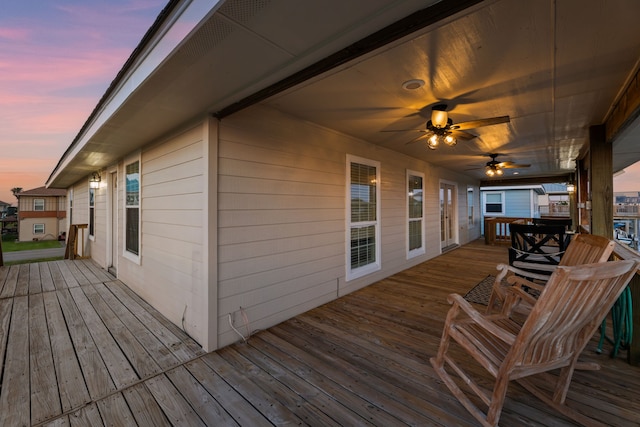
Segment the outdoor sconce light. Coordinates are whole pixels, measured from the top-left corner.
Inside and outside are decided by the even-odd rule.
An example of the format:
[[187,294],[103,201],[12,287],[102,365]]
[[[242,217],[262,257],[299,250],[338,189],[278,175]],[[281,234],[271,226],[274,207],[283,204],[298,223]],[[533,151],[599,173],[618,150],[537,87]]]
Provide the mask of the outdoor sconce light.
[[569,193],[574,193],[576,189],[575,184],[571,183],[569,183],[566,188]]
[[99,188],[101,180],[100,174],[97,172],[93,172],[91,177],[89,180],[89,187],[94,189]]

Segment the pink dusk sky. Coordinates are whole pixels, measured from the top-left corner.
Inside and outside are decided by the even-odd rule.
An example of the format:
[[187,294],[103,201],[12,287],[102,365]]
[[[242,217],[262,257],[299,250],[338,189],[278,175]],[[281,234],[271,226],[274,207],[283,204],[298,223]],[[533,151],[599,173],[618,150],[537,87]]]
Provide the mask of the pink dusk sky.
[[26,190],[43,186],[61,156],[72,141],[120,69],[169,0],[18,0],[2,2],[0,19],[0,200],[15,205],[17,201],[9,189],[19,186]]
[[[20,186],[25,190],[43,186],[61,156],[70,144],[109,85],[168,0],[17,0],[3,2],[0,17],[0,154],[0,200],[12,204],[17,202],[9,189]],[[636,165],[614,179],[614,191],[640,191],[640,168]]]

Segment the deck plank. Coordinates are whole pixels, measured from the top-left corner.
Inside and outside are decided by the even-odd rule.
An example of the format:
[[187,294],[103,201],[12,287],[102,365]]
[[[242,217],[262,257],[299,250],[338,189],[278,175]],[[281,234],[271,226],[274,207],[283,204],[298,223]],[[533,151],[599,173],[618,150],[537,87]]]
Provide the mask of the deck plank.
[[143,427],[162,427],[171,425],[159,406],[147,388],[142,384],[138,384],[124,390],[123,395],[127,403],[138,426]]
[[[9,334],[9,330],[13,300],[14,299],[0,299],[0,377],[1,379],[5,361],[5,351],[6,351]],[[1,382],[0,384],[0,391],[1,389]]]
[[68,264],[63,260],[58,260],[54,262],[58,268],[66,284],[65,288],[69,288],[78,287],[79,283],[69,268]]
[[106,426],[131,426],[136,424],[135,420],[122,394],[123,393],[116,393],[98,401],[97,404],[102,420]]
[[92,403],[69,415],[69,419],[71,427],[85,427],[89,426],[94,427],[99,427],[107,425],[103,421],[101,417],[96,403]]
[[94,284],[102,282],[93,272],[92,270],[88,268],[86,264],[81,260],[80,260],[76,262],[73,262],[73,264],[89,283],[90,284]]
[[8,276],[10,268],[7,266],[0,266],[0,298],[3,294],[3,290],[7,276]]
[[128,362],[135,372],[137,379],[146,378],[154,375],[162,371],[158,365],[136,338],[127,328],[121,320],[105,302],[92,285],[81,287],[87,298],[91,303],[95,311],[110,334],[117,343],[122,353],[127,358]]
[[165,375],[160,375],[145,381],[145,384],[169,420],[174,425],[181,425],[193,427],[198,426],[204,426],[206,425],[171,382]]
[[142,345],[162,370],[166,370],[178,365],[179,361],[174,355],[172,351],[168,348],[141,322],[113,295],[105,285],[101,283],[94,286],[102,298],[113,312],[117,318],[121,320],[128,330]]
[[[43,422],[62,413],[60,399],[58,392],[56,376],[48,330],[42,293],[29,295],[28,311],[29,315],[29,341],[31,408],[31,422],[35,424]],[[35,266],[38,272],[37,264],[30,264]]]
[[54,288],[58,290],[61,289],[67,289],[68,286],[61,272],[59,264],[56,262],[47,262],[54,286]]
[[14,297],[5,361],[0,390],[0,413],[2,417],[3,424],[9,426],[25,426],[30,425],[30,412],[29,355],[28,308],[28,297],[24,296]]
[[80,287],[86,285],[91,284],[90,280],[86,277],[78,267],[76,262],[71,260],[62,260],[61,262],[65,264],[69,271],[75,279]]
[[0,293],[0,298],[5,298],[12,297],[15,295],[20,267],[19,265],[12,265],[9,267],[3,267],[3,269],[8,269],[2,290]]
[[52,276],[49,267],[49,263],[45,262],[37,263],[39,270],[42,288],[42,292],[54,291],[55,289]]
[[22,265],[17,265],[18,269],[18,276],[14,296],[25,296],[29,294],[29,289],[30,269],[29,264],[20,264]]
[[80,262],[94,274],[97,278],[99,282],[107,282],[112,281],[117,279],[108,272],[100,267],[91,260],[87,259],[88,260],[80,260]]
[[236,422],[227,412],[190,373],[184,366],[180,366],[165,373],[170,380],[207,426],[217,425],[232,426],[238,426]]
[[210,367],[200,359],[196,359],[184,365],[189,371],[208,392],[219,402],[238,424],[244,426],[265,427],[269,427],[273,425],[252,405],[239,393],[227,383]]
[[140,379],[131,365],[110,333],[80,287],[70,289],[70,292],[87,327],[95,343],[115,385],[119,390],[138,381]]
[[30,263],[32,264],[27,264],[29,268],[29,281],[28,290],[29,294],[33,294],[37,293],[42,292],[42,286],[39,267],[38,263]]
[[67,416],[63,416],[50,421],[45,423],[40,427],[69,427],[70,425],[69,417]]
[[46,292],[43,296],[48,327],[60,398],[63,412],[68,412],[90,402],[90,397],[71,339],[58,298],[54,292]]
[[76,356],[83,373],[89,394],[92,399],[97,399],[111,393],[116,390],[114,383],[95,343],[73,299],[69,290],[57,291],[57,295],[66,320],[68,330],[76,352]]
[[196,349],[189,346],[181,336],[185,336],[184,332],[179,330],[176,332],[174,328],[170,328],[167,320],[163,321],[158,318],[157,312],[140,298],[131,292],[119,281],[104,283],[108,288],[132,314],[150,330],[167,348],[171,349],[173,353],[180,361],[185,362],[205,353],[201,348]]

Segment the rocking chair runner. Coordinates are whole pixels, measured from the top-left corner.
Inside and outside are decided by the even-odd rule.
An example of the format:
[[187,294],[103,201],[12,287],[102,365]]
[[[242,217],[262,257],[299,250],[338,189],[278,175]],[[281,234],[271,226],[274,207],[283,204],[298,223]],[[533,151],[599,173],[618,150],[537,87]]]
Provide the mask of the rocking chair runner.
[[[605,262],[608,260],[615,247],[615,242],[602,236],[587,234],[577,234],[568,246],[557,267],[553,265],[553,270],[559,266],[571,266],[594,263]],[[494,311],[505,298],[505,289],[511,285],[515,284],[541,291],[543,287],[539,282],[546,282],[549,278],[551,274],[538,274],[522,270],[513,266],[504,264],[499,264],[496,268],[500,271],[495,280],[487,308],[487,313]],[[527,311],[531,308],[521,304],[520,307],[521,311]],[[508,274],[512,275],[507,279],[508,284],[504,284],[504,280]],[[538,283],[532,282],[532,280],[538,281]]]
[[[519,287],[512,287],[508,289],[502,313],[490,315],[479,313],[459,295],[451,294],[448,299],[453,305],[447,316],[438,354],[430,360],[437,373],[453,394],[472,415],[485,426],[497,426],[506,396],[508,381],[515,380],[537,397],[560,412],[586,426],[603,425],[568,407],[565,401],[578,357],[618,297],[636,272],[640,263],[628,260],[559,268],[551,277],[524,323],[512,320],[513,309],[523,300],[531,297]],[[496,379],[492,395],[488,395],[466,374],[448,351],[451,338],[455,341]],[[451,367],[489,408],[485,414],[468,398],[445,369],[445,363]],[[527,377],[535,374],[546,375],[545,382],[556,381],[555,389],[551,396],[534,385]],[[554,377],[544,372],[560,369],[559,377]]]

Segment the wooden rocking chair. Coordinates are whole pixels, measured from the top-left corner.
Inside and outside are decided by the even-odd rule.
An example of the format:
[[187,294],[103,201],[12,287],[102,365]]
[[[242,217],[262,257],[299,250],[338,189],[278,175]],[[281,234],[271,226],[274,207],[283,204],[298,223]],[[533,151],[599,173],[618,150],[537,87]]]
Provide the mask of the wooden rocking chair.
[[[578,357],[616,300],[638,269],[638,261],[617,261],[569,267],[560,267],[554,272],[523,325],[511,318],[513,308],[523,301],[532,297],[518,287],[509,288],[502,312],[494,315],[481,314],[459,295],[451,294],[448,299],[453,305],[448,313],[438,354],[430,360],[437,373],[453,394],[472,415],[484,426],[497,426],[505,399],[509,381],[515,380],[541,400],[565,415],[586,426],[596,426],[600,423],[568,407],[565,401]],[[467,364],[468,360],[456,363],[448,350],[451,338],[455,341],[495,378],[495,385],[490,396],[460,368]],[[485,414],[468,398],[445,369],[446,362],[489,408]],[[556,384],[551,396],[539,388],[527,378],[536,374],[542,375],[546,384]],[[545,372],[560,369],[558,377]]]
[[[615,242],[602,236],[587,234],[579,234],[574,237],[557,266],[553,266],[553,271],[559,266],[572,266],[603,262],[608,260],[615,247]],[[532,273],[507,264],[500,264],[496,267],[499,272],[496,277],[487,307],[487,313],[497,310],[505,298],[506,288],[515,284],[539,291],[542,290],[544,282],[548,281],[552,271],[547,274]],[[518,309],[522,312],[528,312],[531,308],[522,303]],[[506,283],[504,279],[508,276]]]

